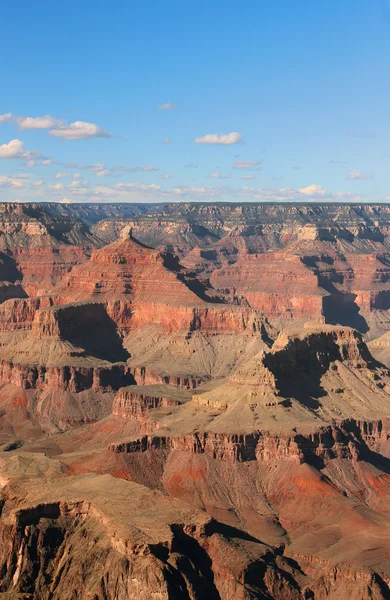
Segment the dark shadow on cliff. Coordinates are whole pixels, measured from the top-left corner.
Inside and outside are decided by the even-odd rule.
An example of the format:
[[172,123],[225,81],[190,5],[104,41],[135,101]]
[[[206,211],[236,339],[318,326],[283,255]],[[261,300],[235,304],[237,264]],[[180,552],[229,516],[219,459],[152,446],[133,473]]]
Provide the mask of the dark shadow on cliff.
[[[369,463],[387,474],[390,474],[390,458],[370,449],[362,436],[362,433],[360,428],[355,420],[344,421],[342,428],[346,433],[350,435],[355,444],[358,448],[359,454],[359,459]],[[380,433],[382,429],[382,424],[380,420],[378,423],[378,432]],[[363,427],[370,427],[370,423],[364,423]],[[369,435],[370,431],[367,431],[367,435]]]
[[64,310],[58,310],[58,320],[61,333],[61,337],[76,346],[84,348],[88,354],[97,358],[111,362],[125,362],[130,356],[129,352],[123,347],[121,338],[118,333],[117,326],[107,313],[104,305],[96,303],[76,305],[69,306]]
[[214,303],[225,303],[224,299],[220,296],[215,296],[212,294],[217,292],[213,289],[208,280],[201,280],[196,277],[196,274],[186,269],[181,265],[177,256],[167,252],[166,251],[163,255],[164,266],[168,269],[176,274],[177,278],[187,286],[194,294],[205,302]]
[[18,281],[22,281],[23,276],[17,265],[17,264],[14,258],[0,251],[0,280],[9,282],[14,283]]
[[258,543],[265,543],[246,532],[228,524],[212,519],[210,523],[206,527],[206,531],[208,535],[217,534],[222,535],[227,538],[234,538],[242,540],[247,541]]
[[332,362],[342,359],[339,346],[330,338],[325,336],[319,343],[317,347],[309,344],[306,340],[297,339],[291,340],[289,345],[274,354],[270,353],[265,356],[264,361],[265,366],[274,374],[280,395],[286,399],[293,398],[309,409],[314,411],[321,407],[320,398],[326,397],[327,393],[321,385],[321,379],[329,369]]
[[327,324],[346,326],[351,327],[357,330],[361,333],[367,333],[369,329],[367,322],[364,317],[360,314],[360,308],[356,303],[356,294],[348,293],[343,293],[336,291],[323,299],[323,309],[325,320]]
[[[326,291],[329,295],[324,297],[323,302],[323,313],[327,324],[346,326],[351,327],[357,330],[361,333],[367,333],[369,327],[366,320],[360,313],[360,308],[356,302],[357,295],[350,292],[342,292],[335,285],[344,286],[344,275],[335,268],[333,268],[334,260],[330,257],[322,256],[320,261],[329,265],[325,275],[318,267],[319,257],[311,256],[306,256],[301,259],[306,267],[310,268],[317,277],[319,287]],[[344,233],[348,236],[349,232]]]
[[185,533],[182,525],[170,525],[174,536],[172,544],[172,552],[177,552],[180,556],[177,562],[177,566],[180,571],[190,583],[196,598],[206,598],[209,600],[222,600],[214,581],[214,575],[212,569],[212,562],[206,551],[200,545],[197,540]]

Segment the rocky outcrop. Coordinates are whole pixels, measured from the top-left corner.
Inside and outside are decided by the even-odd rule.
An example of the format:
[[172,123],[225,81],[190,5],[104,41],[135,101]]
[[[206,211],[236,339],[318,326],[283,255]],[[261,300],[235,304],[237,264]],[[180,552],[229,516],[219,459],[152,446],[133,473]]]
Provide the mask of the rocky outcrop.
[[246,297],[251,307],[260,310],[270,318],[316,318],[319,322],[323,321],[323,297],[328,294],[318,285],[318,280],[315,274],[303,264],[299,256],[292,255],[286,252],[280,252],[272,254],[254,254],[244,256],[233,265],[213,272],[210,278],[211,283],[215,288]]
[[[73,299],[86,298],[93,296],[129,296],[133,301],[166,302],[176,305],[198,305],[204,302],[186,285],[182,269],[173,255],[163,254],[144,245],[134,239],[130,230],[126,230],[126,235],[116,242],[92,253],[91,258],[88,262],[75,268],[68,276],[64,277],[56,291],[57,296]],[[199,283],[198,288],[203,291]]]
[[200,377],[194,377],[182,375],[174,376],[176,375],[160,374],[156,373],[150,368],[142,366],[135,366],[137,367],[128,366],[129,371],[133,376],[138,385],[143,385],[147,386],[155,384],[164,384],[178,387],[180,389],[194,389],[205,381]]
[[[142,302],[135,305],[130,316],[131,320],[127,321],[128,329],[138,328],[156,322],[163,333],[181,332],[187,334],[195,331],[218,334],[235,332],[250,335],[254,333],[266,334],[266,321],[260,313],[247,307],[224,306],[211,305],[200,307],[174,306],[160,303]],[[118,314],[111,310],[110,303],[107,310],[114,320]],[[126,321],[119,318],[119,327],[124,328]]]
[[[295,578],[301,574],[292,562],[275,553],[272,548],[233,529],[228,529],[205,514],[134,483],[116,480],[108,476],[67,477],[59,472],[56,488],[45,478],[47,466],[43,460],[39,459],[43,477],[30,472],[33,489],[22,499],[23,482],[4,487],[2,497],[3,516],[0,525],[1,548],[0,555],[0,592],[27,595],[32,598],[64,600],[76,597],[87,600],[91,593],[96,600],[137,599],[184,597],[200,600],[206,597],[227,600],[233,597],[244,600],[254,595],[259,598],[265,593],[276,599],[300,600],[300,592]],[[149,514],[147,521],[142,517],[146,508]]]
[[0,250],[14,260],[24,291],[29,295],[42,295],[76,265],[85,261],[93,248],[98,247],[101,243],[96,237],[92,235],[85,224],[77,217],[63,216],[59,217],[49,213],[42,204],[21,204],[5,203],[0,206]]
[[133,385],[135,386],[125,387],[120,389],[115,398],[113,405],[112,414],[120,417],[124,419],[132,419],[143,420],[150,411],[157,408],[166,408],[178,406],[184,402],[187,398],[185,394],[176,393],[173,395],[171,390],[167,387],[157,385],[145,386]]
[[8,331],[31,330],[35,315],[37,310],[44,308],[48,308],[52,306],[52,302],[50,297],[33,297],[35,298],[12,299],[6,301],[0,305],[0,331]]
[[[359,457],[359,440],[372,445],[380,441],[374,438],[375,442],[371,439],[367,438],[364,432],[367,424],[361,429],[362,424],[355,421],[349,421],[345,424],[341,423],[338,427],[328,427],[309,435],[295,434],[285,437],[266,432],[256,432],[252,434],[226,434],[209,432],[175,437],[171,437],[160,435],[146,435],[138,439],[120,444],[112,444],[109,449],[116,453],[126,453],[145,452],[149,450],[162,450],[168,452],[175,450],[179,450],[196,454],[205,454],[215,459],[234,463],[238,462],[292,459],[302,463],[306,462],[310,464],[319,460],[326,461],[336,458],[343,458],[350,459]],[[382,428],[381,422],[371,423],[371,428]]]
[[15,364],[7,361],[1,360],[0,365],[0,384],[10,383],[24,390],[37,390],[78,392],[89,389],[97,391],[108,391],[117,390],[127,383],[132,383],[134,379],[125,364],[112,365],[105,367],[84,367],[66,366],[52,367]]

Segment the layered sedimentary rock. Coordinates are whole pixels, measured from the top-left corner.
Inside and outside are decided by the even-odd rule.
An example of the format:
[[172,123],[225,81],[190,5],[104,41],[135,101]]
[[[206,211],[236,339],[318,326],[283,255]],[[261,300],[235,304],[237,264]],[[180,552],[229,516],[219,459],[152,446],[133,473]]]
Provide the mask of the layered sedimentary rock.
[[371,328],[373,338],[390,327],[389,310],[389,275],[388,271],[390,244],[389,239],[390,223],[388,206],[336,205],[329,207],[318,205],[266,205],[262,204],[234,205],[177,204],[153,209],[131,221],[136,236],[142,241],[161,248],[169,248],[179,254],[183,265],[196,271],[198,277],[208,277],[228,301],[261,308],[269,318],[313,318],[355,327],[365,334]]
[[[151,491],[139,485],[114,479],[108,475],[68,477],[61,470],[60,463],[37,457],[41,475],[36,472],[28,457],[21,456],[20,461],[2,460],[2,473],[5,483],[2,493],[3,516],[1,526],[2,548],[0,589],[42,598],[61,598],[86,597],[92,593],[97,600],[120,598],[152,598],[192,597],[199,600],[205,596],[226,599],[233,597],[245,599],[254,594],[284,594],[287,599],[298,600],[299,595],[294,577],[301,577],[293,562],[274,554],[272,549],[257,540],[243,537],[239,531],[227,538],[222,525],[209,518],[206,513],[167,499],[163,494]],[[30,484],[27,489],[21,478],[21,472],[29,476]],[[19,476],[10,479],[16,469]],[[51,485],[54,474],[56,486]]]
[[271,254],[256,255],[245,255],[230,267],[214,271],[210,278],[212,285],[218,289],[226,290],[231,294],[245,297],[248,301],[250,306],[259,310],[271,319],[276,318],[313,318],[320,322],[324,321],[323,302],[328,293],[318,285],[318,280],[314,272],[306,268],[300,257],[284,252],[278,252]]
[[[306,574],[308,586],[314,598],[374,597],[386,598],[389,592],[390,572],[387,561],[389,524],[387,518],[386,499],[390,490],[390,481],[384,456],[389,455],[390,391],[388,370],[373,360],[360,335],[350,329],[309,327],[304,333],[285,332],[281,334],[270,351],[261,353],[244,366],[237,368],[228,381],[207,390],[197,389],[190,400],[175,406],[165,406],[159,401],[145,409],[145,401],[141,398],[137,408],[120,412],[121,419],[139,421],[143,434],[123,443],[111,443],[109,449],[125,467],[133,479],[140,480],[142,471],[149,464],[159,464],[160,485],[168,494],[199,507],[203,506],[215,517],[245,529],[251,534],[274,545],[283,544],[284,555],[296,560]],[[360,522],[360,535],[355,535],[354,522]],[[120,391],[116,402],[122,405],[124,392]],[[378,511],[385,511],[377,522]]]
[[[77,218],[52,215],[39,204],[19,204],[5,203],[0,206],[0,249],[8,261],[13,261],[15,266],[11,278],[3,277],[7,281],[14,283],[19,280],[26,295],[36,295],[50,288],[67,272],[75,265],[84,261],[94,247],[98,247],[101,242],[94,236],[90,232],[85,224]],[[14,297],[21,296],[19,291]]]
[[390,594],[389,536],[390,380],[386,331],[390,329],[387,298],[390,288],[390,212],[388,206],[222,205],[182,204],[153,207],[102,205],[69,206],[9,205],[1,208],[0,309],[0,594],[6,598],[108,600],[134,598],[191,598],[303,600],[385,600]]
[[164,302],[164,300],[176,304],[201,304],[201,299],[195,295],[183,281],[182,269],[173,256],[160,254],[160,252],[144,246],[134,239],[130,230],[125,230],[122,238],[117,242],[92,253],[91,258],[87,263],[74,269],[68,276],[64,277],[56,292],[73,298],[86,297],[97,295],[105,295],[109,297],[127,295],[131,295],[134,302],[143,300]]

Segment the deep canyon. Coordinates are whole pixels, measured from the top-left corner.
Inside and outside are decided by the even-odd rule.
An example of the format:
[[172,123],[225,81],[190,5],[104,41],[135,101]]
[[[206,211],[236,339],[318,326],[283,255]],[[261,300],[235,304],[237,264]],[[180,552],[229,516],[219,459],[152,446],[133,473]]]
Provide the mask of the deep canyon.
[[390,205],[298,203],[44,204],[1,203],[0,218],[0,598],[12,600],[257,600],[386,600],[390,596]]

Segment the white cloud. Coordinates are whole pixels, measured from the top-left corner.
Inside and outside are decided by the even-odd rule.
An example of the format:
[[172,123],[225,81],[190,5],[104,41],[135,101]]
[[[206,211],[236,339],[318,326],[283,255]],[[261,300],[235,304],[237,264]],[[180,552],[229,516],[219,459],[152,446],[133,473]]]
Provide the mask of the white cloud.
[[64,140],[77,140],[94,138],[99,137],[111,137],[111,133],[105,131],[96,124],[81,121],[77,121],[73,123],[61,125],[49,131],[49,135],[57,137]]
[[11,159],[24,159],[29,160],[39,156],[39,152],[35,151],[29,151],[25,149],[23,142],[17,139],[13,139],[8,144],[4,144],[0,146],[0,158]]
[[[106,171],[106,168],[104,164],[100,163],[93,164],[89,165],[90,164],[76,163],[67,163],[64,165],[68,168],[77,169],[87,170],[93,172],[97,174],[103,171]],[[75,178],[81,178],[81,173],[77,173],[72,176]]]
[[215,179],[230,179],[231,177],[231,175],[223,175],[221,172],[217,171],[219,172],[215,172],[208,175],[208,178]]
[[188,168],[192,169],[193,168],[197,168],[199,167],[199,163],[191,163],[183,166],[185,167],[183,168]]
[[152,184],[148,185],[137,183],[119,183],[114,186],[114,189],[121,191],[160,191],[161,187],[160,186],[156,184]]
[[54,178],[57,179],[68,178],[72,178],[73,176],[73,174],[69,173],[63,173],[59,172],[55,174]]
[[198,144],[208,144],[227,145],[231,145],[236,144],[242,141],[242,135],[237,132],[232,132],[228,134],[207,134],[204,136],[199,138],[195,138],[194,142]]
[[96,124],[82,121],[76,121],[72,123],[52,117],[51,115],[47,115],[39,117],[17,116],[10,113],[0,114],[0,123],[9,123],[17,125],[19,130],[48,129],[48,134],[64,140],[73,140],[88,139],[98,137],[112,137],[110,132],[104,130]]
[[160,174],[159,179],[168,179],[171,177],[167,174],[162,174],[164,175],[161,175]]
[[23,180],[6,176],[0,176],[0,188],[20,189],[25,187]]
[[26,180],[29,180],[30,178],[30,174],[26,173],[16,173],[9,176],[14,179]]
[[48,166],[54,163],[53,159],[47,158],[46,159],[36,160],[28,160],[24,165],[30,168],[37,166]]
[[171,110],[175,110],[177,107],[171,103],[169,102],[167,103],[161,104],[157,106],[157,109],[160,110],[166,110],[164,111]]
[[299,189],[299,193],[300,192],[305,195],[313,197],[326,197],[328,194],[327,190],[320,186],[315,184],[313,184],[306,187]]
[[47,186],[47,189],[53,191],[59,191],[64,189],[64,184],[60,183],[58,183],[56,184]]
[[113,186],[101,185],[88,192],[88,199],[91,201],[117,201],[124,202],[128,201],[137,202],[144,202],[157,201],[164,197],[164,193],[159,185],[153,184],[148,185],[136,182],[132,182],[130,183],[118,183]]
[[172,143],[172,139],[168,138],[164,138],[166,139],[163,139],[161,143],[165,144],[169,144]]
[[338,201],[352,201],[357,202],[361,201],[361,197],[349,192],[340,191],[332,193],[326,190],[321,186],[313,184],[301,189],[289,188],[255,188],[244,186],[240,192],[240,196],[245,196],[254,200],[277,202],[302,202],[315,201],[319,202]]
[[13,121],[12,122],[13,117],[12,113],[7,113],[0,115],[0,124],[1,122],[6,123],[12,123]]
[[23,130],[43,129],[47,129],[60,126],[64,122],[54,118],[49,115],[45,115],[47,116],[32,118],[34,117],[17,117],[17,121],[18,129]]
[[37,187],[41,187],[44,183],[44,180],[42,179],[38,180],[37,180],[33,182],[33,186]]
[[[136,172],[152,172],[157,171],[160,169],[153,165],[137,166],[133,167],[113,166],[112,168],[108,168],[102,163],[90,164],[92,165],[87,164],[67,163],[65,166],[69,168],[88,170],[95,173],[99,177],[107,176],[114,173],[125,172],[135,173]],[[80,173],[76,176],[80,177]]]
[[231,166],[235,169],[244,170],[258,170],[262,167],[260,167],[262,161],[260,160],[238,160]]
[[246,180],[252,180],[256,178],[256,175],[252,174],[246,174],[248,175],[244,175],[239,179]]
[[77,180],[73,181],[69,184],[67,184],[63,187],[72,194],[79,195],[84,196],[82,195],[87,195],[90,193],[89,186],[89,182],[87,181],[81,182]]
[[159,168],[153,165],[146,165],[146,166],[124,167],[119,166],[115,166],[110,169],[110,171],[115,172],[150,172],[157,171],[160,169]]
[[166,192],[166,195],[173,194],[177,196],[193,197],[216,198],[231,190],[222,186],[216,188],[212,187],[196,186],[190,187],[183,186],[177,187],[171,189]]
[[361,180],[361,181],[365,180],[369,180],[373,179],[373,174],[371,173],[363,173],[359,170],[355,170],[348,174],[347,179],[352,180]]
[[47,129],[60,126],[64,123],[62,120],[56,119],[50,115],[46,115],[41,117],[34,117],[16,116],[11,113],[7,113],[0,116],[0,122],[7,123],[16,124],[19,130]]

